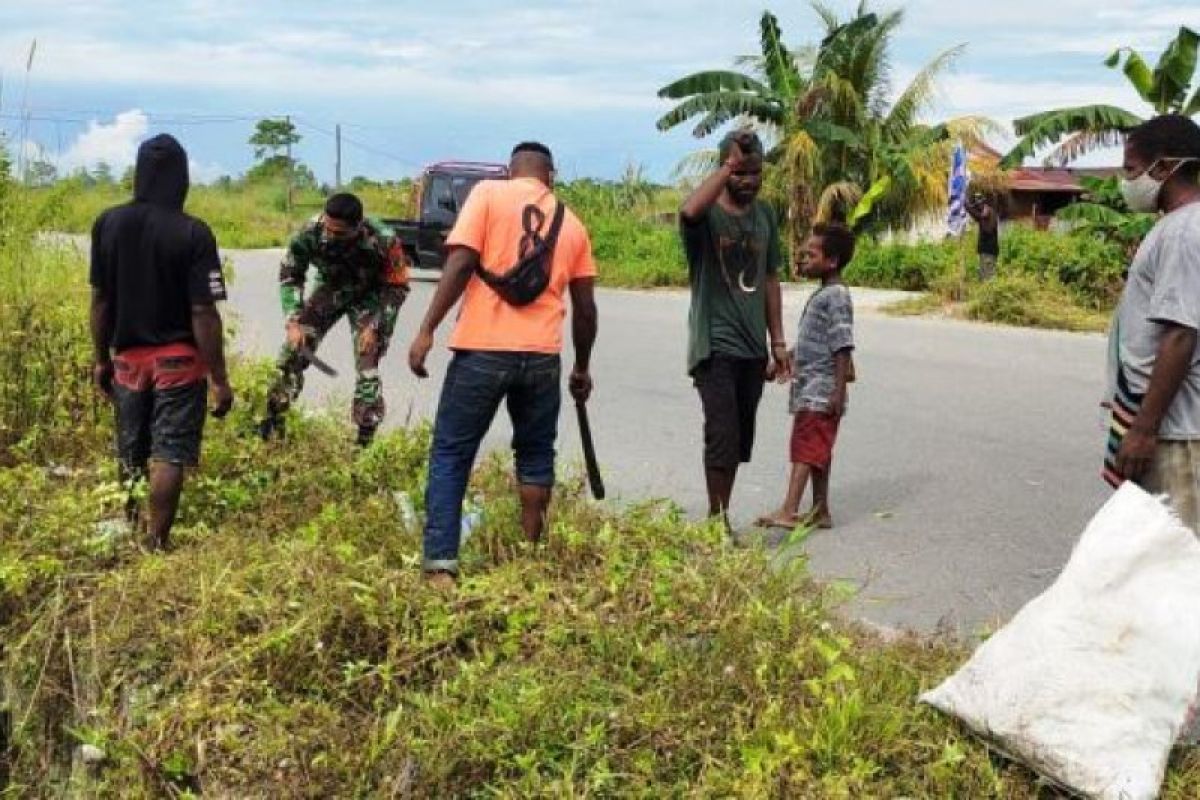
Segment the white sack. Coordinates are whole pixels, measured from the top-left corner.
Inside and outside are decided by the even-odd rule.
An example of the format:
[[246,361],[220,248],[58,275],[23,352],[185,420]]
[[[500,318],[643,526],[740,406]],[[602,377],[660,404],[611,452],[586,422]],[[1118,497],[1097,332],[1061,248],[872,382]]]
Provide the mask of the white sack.
[[1010,623],[981,645],[966,666],[920,700],[963,720],[971,729],[1050,780],[1086,796],[1108,800],[1140,800],[1158,797],[1170,750],[1184,727],[1200,681],[1200,543],[1161,501],[1128,482],[1102,508],[1085,530],[1063,572],[1049,589],[1022,609]]

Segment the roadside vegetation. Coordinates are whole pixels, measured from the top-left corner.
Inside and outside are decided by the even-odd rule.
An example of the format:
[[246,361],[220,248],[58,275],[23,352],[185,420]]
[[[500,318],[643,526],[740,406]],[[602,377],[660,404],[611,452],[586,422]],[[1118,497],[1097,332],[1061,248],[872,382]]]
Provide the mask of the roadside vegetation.
[[[604,282],[611,286],[634,287],[684,286],[686,271],[673,215],[681,199],[679,190],[646,181],[639,168],[631,165],[625,177],[617,181],[575,180],[558,187],[563,197],[587,223]],[[191,187],[186,210],[208,221],[222,248],[283,247],[304,222],[319,211],[330,188],[316,185],[300,164],[298,179],[293,182],[290,206],[286,174],[268,170]],[[131,173],[115,180],[107,169],[81,173],[31,189],[40,202],[58,210],[47,224],[63,232],[87,234],[96,216],[105,208],[128,201],[133,191]],[[417,188],[411,179],[383,183],[359,177],[349,182],[345,188],[360,195],[369,214],[386,218],[415,218]]]
[[[286,181],[277,175],[250,176],[223,178],[210,184],[193,184],[187,199],[187,210],[209,222],[222,248],[283,247],[300,226],[323,207],[325,192],[310,180],[293,185],[290,208]],[[98,214],[106,208],[129,201],[133,191],[131,171],[118,180],[104,173],[79,173],[34,190],[44,202],[51,202],[61,209],[55,219],[55,229],[72,233],[87,233]],[[362,197],[369,213],[393,216],[410,204],[413,191],[412,181],[378,182],[360,178],[347,187]]]
[[[392,431],[361,452],[342,423],[320,412],[296,418],[286,444],[249,436],[271,372],[268,363],[235,362],[238,404],[229,419],[210,423],[203,464],[186,488],[173,552],[147,555],[118,520],[127,496],[110,457],[111,412],[90,388],[85,258],[74,248],[37,238],[46,229],[86,233],[97,212],[130,196],[129,178],[104,171],[16,186],[0,149],[0,796],[223,797],[902,797],[1047,798],[1053,792],[914,699],[961,664],[967,649],[952,641],[883,636],[840,615],[851,589],[810,579],[797,533],[780,553],[732,547],[716,527],[689,522],[669,500],[618,509],[591,503],[574,475],[559,485],[547,545],[534,549],[519,537],[509,465],[491,458],[472,477],[485,517],[463,551],[464,582],[452,597],[427,591],[419,582],[419,527],[405,509],[420,515],[429,430],[419,427]],[[957,48],[938,55],[891,108],[872,103],[884,81],[889,37],[903,18],[861,11],[846,23],[817,7],[830,35],[821,47],[787,49],[773,15],[763,15],[763,55],[744,62],[751,74],[690,76],[663,90],[682,102],[663,127],[700,114],[705,133],[746,113],[774,126],[781,137],[767,180],[794,242],[811,218],[788,208],[845,214],[861,222],[864,239],[847,277],[852,284],[926,291],[911,307],[1017,324],[1092,330],[1107,315],[1146,220],[1129,216],[1109,187],[1095,185],[1072,234],[1005,229],[999,278],[984,286],[974,281],[974,241],[887,244],[885,233],[939,201],[929,170],[953,131],[983,130],[980,120],[917,125],[915,114]],[[619,286],[679,286],[687,280],[672,214],[686,188],[651,185],[635,166],[617,182],[571,181],[560,192],[588,223],[605,282]],[[283,154],[290,131],[266,125],[258,165],[245,176],[193,188],[188,209],[210,221],[224,248],[277,246],[320,205],[325,189]],[[1026,137],[1076,131],[1076,150],[1111,135],[1101,124],[1081,129],[1077,119],[1123,120],[1104,109],[1032,118]],[[412,182],[348,184],[381,216],[412,214]],[[1125,52],[1125,71],[1154,106],[1183,107],[1189,80],[1150,77]],[[1200,797],[1200,753],[1177,751],[1163,797]],[[843,182],[820,155],[830,146],[844,162],[871,159]],[[802,176],[810,193],[788,196],[785,187]]]
[[1082,331],[1104,331],[1121,290],[1129,258],[1121,245],[1085,231],[1066,233],[1039,231],[1021,225],[1009,225],[1001,233],[1001,252],[997,277],[986,284],[978,282],[974,232],[958,240],[901,244],[880,244],[865,240],[845,276],[849,284],[926,292],[927,296],[892,307],[893,313],[914,314],[937,312],[978,320],[1015,325]]
[[[939,305],[963,314],[977,293],[1032,292],[1048,302],[1045,315],[1035,310],[1020,319],[982,297],[969,314],[974,318],[1005,323],[1092,330],[1101,327],[1119,292],[1128,257],[1127,246],[1087,227],[1075,234],[1036,231],[1021,225],[1009,225],[1003,232],[999,282],[986,290],[971,279],[976,268],[973,234],[956,241],[884,243],[867,234],[860,239],[859,254],[845,276],[852,285],[931,292]],[[633,172],[621,181],[576,180],[560,186],[560,194],[587,223],[604,285],[633,288],[681,287],[687,285],[687,273],[674,215],[684,190],[650,184]],[[323,196],[317,186],[294,190],[292,212],[287,211],[285,186],[243,179],[193,187],[187,208],[210,222],[223,247],[234,248],[282,246],[303,221],[319,210]],[[57,210],[47,225],[60,230],[85,234],[99,211],[128,198],[130,190],[118,182],[107,184],[76,177],[34,191],[40,202]],[[360,179],[352,187],[363,196],[370,211],[387,217],[413,214],[414,188],[410,182],[383,184]]]
[[[464,553],[465,582],[452,598],[428,592],[418,582],[418,526],[403,517],[397,492],[406,492],[420,514],[428,431],[399,429],[359,452],[342,424],[321,413],[296,419],[288,442],[265,444],[248,434],[269,378],[269,365],[239,362],[233,375],[240,402],[229,419],[211,423],[204,464],[187,486],[173,553],[146,555],[118,524],[125,497],[109,456],[111,415],[88,386],[85,263],[75,249],[38,244],[34,232],[55,221],[56,208],[0,181],[0,508],[0,795],[284,797],[342,796],[1043,797],[1031,774],[994,756],[951,721],[915,704],[915,697],[960,664],[965,651],[948,641],[885,640],[840,618],[846,587],[813,583],[800,556],[786,565],[760,550],[732,548],[715,527],[689,523],[669,501],[616,510],[591,504],[574,476],[560,486],[547,546],[534,550],[520,539],[507,465],[492,459],[473,478],[487,511]],[[1181,756],[1173,765],[1168,797],[1193,797],[1200,789],[1200,758]]]

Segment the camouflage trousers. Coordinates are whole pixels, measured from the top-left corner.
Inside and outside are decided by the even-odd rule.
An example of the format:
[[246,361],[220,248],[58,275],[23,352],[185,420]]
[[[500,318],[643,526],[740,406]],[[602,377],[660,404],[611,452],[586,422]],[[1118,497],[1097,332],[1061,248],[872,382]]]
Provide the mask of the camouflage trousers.
[[[360,427],[374,429],[381,423],[386,410],[378,364],[386,352],[395,326],[399,303],[387,303],[379,293],[365,295],[319,286],[306,301],[296,319],[305,331],[307,347],[315,353],[328,331],[345,315],[351,327],[356,376],[351,412],[353,422]],[[268,399],[269,411],[274,416],[284,413],[299,396],[304,386],[304,372],[310,364],[307,358],[285,342],[278,360],[279,376],[269,392]],[[364,336],[369,332],[373,333],[373,343],[364,349]]]

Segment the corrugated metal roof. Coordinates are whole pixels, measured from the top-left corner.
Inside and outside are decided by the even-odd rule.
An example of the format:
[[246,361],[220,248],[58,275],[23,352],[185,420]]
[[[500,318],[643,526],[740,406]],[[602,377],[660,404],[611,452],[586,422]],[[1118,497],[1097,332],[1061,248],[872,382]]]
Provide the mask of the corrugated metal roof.
[[1009,174],[1009,186],[1011,192],[1055,192],[1075,194],[1081,194],[1085,191],[1080,182],[1080,178],[1085,177],[1108,178],[1121,173],[1121,169],[1116,167],[1094,168],[1068,168],[1026,167],[1012,170]]

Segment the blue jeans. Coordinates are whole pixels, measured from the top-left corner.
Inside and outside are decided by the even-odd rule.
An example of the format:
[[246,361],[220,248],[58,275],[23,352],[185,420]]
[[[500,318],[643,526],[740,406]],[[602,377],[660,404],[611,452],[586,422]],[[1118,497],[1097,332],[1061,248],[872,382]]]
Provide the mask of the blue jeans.
[[555,445],[561,398],[561,363],[558,355],[518,352],[463,351],[457,351],[451,361],[442,389],[434,429],[425,499],[424,570],[457,572],[462,504],[478,449],[493,420],[502,400],[506,400],[514,431],[512,442],[518,481],[523,485],[552,487],[555,479]]

